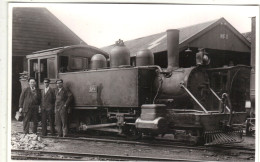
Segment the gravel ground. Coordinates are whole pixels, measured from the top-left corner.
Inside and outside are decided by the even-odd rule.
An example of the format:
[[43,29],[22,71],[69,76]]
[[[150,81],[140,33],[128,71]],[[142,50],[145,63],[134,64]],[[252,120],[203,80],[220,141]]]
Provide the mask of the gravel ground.
[[[255,157],[249,154],[241,154],[238,152],[234,152],[219,150],[217,152],[206,150],[185,149],[175,148],[174,147],[170,148],[155,147],[155,146],[152,147],[128,144],[121,144],[111,143],[97,142],[87,141],[55,139],[42,138],[36,135],[32,134],[26,136],[17,132],[22,132],[22,123],[14,120],[12,122],[12,129],[11,127],[12,135],[11,140],[12,148],[17,149],[42,150],[71,152],[88,153],[109,154],[114,155],[137,156],[143,156],[160,157],[178,159],[190,159],[206,161],[254,161]],[[254,137],[245,137],[245,141],[243,143],[235,144],[236,145],[250,147],[255,148],[255,141]],[[39,126],[38,132],[41,131]]]

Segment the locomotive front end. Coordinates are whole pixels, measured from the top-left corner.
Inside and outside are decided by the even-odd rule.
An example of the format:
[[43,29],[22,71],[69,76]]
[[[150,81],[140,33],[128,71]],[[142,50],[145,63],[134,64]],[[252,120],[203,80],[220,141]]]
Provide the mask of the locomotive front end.
[[[242,142],[242,123],[245,121],[246,113],[236,108],[236,105],[232,105],[233,101],[230,95],[230,91],[217,91],[211,87],[212,78],[209,76],[208,67],[206,64],[188,68],[183,68],[179,67],[179,54],[178,50],[179,38],[179,30],[168,30],[167,33],[168,61],[168,68],[162,70],[158,69],[157,78],[155,82],[155,91],[156,93],[153,105],[143,106],[141,116],[136,122],[136,127],[144,133],[149,131],[152,132],[156,131],[163,134],[168,133],[173,133],[176,139],[188,141],[195,143],[201,142],[207,145],[212,145],[229,143]],[[229,87],[233,85],[229,82],[234,82],[240,78],[236,77],[233,77],[234,73],[228,73],[232,76],[226,76],[226,83],[220,83],[225,87]],[[148,106],[153,112],[153,117],[146,119]],[[161,109],[165,109],[165,114],[163,114]],[[156,123],[158,118],[161,122]],[[165,123],[167,123],[167,128],[165,128]],[[160,107],[160,111],[156,110]]]

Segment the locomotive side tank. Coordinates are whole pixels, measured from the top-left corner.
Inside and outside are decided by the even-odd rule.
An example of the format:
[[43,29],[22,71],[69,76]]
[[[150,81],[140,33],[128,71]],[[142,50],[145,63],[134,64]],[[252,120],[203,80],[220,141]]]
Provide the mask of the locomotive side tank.
[[147,68],[142,68],[136,67],[134,68],[117,68],[107,69],[93,70],[82,72],[60,73],[58,78],[65,80],[64,85],[70,89],[74,95],[74,108],[77,109],[81,107],[86,108],[96,107],[105,108],[111,107],[112,108],[139,108],[142,104],[151,103],[153,99],[153,95],[151,93],[152,84],[155,77],[155,73],[153,69]]

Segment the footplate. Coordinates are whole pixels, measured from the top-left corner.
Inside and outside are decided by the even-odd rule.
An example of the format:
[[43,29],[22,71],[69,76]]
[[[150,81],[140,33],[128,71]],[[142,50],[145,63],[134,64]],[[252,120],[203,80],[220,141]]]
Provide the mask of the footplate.
[[243,141],[242,134],[243,136],[243,131],[241,130],[234,130],[232,131],[207,131],[204,133],[204,137],[205,145],[216,145],[223,144],[238,143]]

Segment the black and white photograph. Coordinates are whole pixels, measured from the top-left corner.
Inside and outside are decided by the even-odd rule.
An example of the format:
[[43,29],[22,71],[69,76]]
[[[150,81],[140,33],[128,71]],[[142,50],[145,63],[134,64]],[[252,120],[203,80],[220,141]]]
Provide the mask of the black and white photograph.
[[257,101],[259,45],[259,5],[215,4],[156,3],[151,1],[139,3],[122,2],[42,3],[8,3],[7,9],[8,41],[8,86],[7,131],[6,152],[8,161],[158,161],[258,161],[258,156]]

